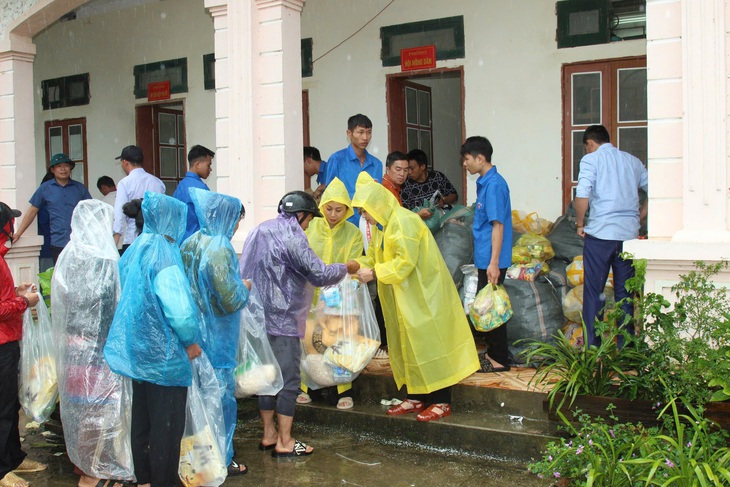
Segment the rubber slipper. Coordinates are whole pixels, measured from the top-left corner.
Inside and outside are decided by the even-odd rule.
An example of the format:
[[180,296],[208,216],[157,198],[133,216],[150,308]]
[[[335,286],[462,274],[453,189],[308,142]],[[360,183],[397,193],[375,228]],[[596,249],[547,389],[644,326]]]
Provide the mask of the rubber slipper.
[[[451,408],[449,404],[433,404],[424,411],[417,416],[417,421],[424,422],[441,419],[451,415]],[[435,411],[434,409],[440,410],[440,412]]]
[[487,373],[506,372],[510,370],[510,366],[501,366],[495,367],[489,358],[484,357],[480,359],[480,368],[475,372],[480,373]]
[[42,471],[46,469],[47,465],[26,458],[22,462],[17,468],[12,471],[18,473],[29,473]]
[[0,487],[27,487],[29,484],[29,482],[25,480],[11,472],[8,472],[0,481]]
[[345,410],[353,408],[354,404],[354,400],[350,397],[344,397],[339,399],[337,403],[336,408],[341,410]]
[[312,402],[312,398],[306,393],[301,393],[297,396],[296,400],[296,404],[308,404]]
[[[395,406],[393,406],[388,409],[386,414],[391,416],[407,414],[408,413],[419,413],[423,411],[426,405],[422,402],[415,402],[407,399],[407,400]],[[408,403],[414,407],[408,408],[402,407],[404,403]]]
[[288,458],[306,456],[310,455],[315,451],[313,450],[308,452],[306,444],[298,440],[296,440],[292,451],[288,452],[279,452],[275,450],[272,451],[272,457],[277,458]]
[[263,443],[259,443],[259,445],[258,447],[260,451],[267,451],[272,450],[276,447],[276,443],[268,445],[264,445]]
[[[246,465],[242,465],[238,464],[235,460],[232,460],[230,464],[228,465],[227,470],[229,477],[233,476],[237,476],[244,475],[248,473],[248,468]],[[243,471],[240,467],[244,467]]]

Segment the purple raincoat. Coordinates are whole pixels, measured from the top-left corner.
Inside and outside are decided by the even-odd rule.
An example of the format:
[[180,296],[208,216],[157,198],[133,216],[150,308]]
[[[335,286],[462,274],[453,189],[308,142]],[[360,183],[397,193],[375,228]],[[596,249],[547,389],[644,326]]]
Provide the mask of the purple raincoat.
[[252,230],[245,242],[240,262],[241,277],[252,281],[263,303],[267,334],[275,336],[295,336],[300,338],[304,336],[306,321],[313,298],[314,287],[319,287],[337,284],[347,273],[346,266],[342,264],[326,265],[310,247],[306,235],[299,225],[295,214],[281,213],[274,219],[266,221]]

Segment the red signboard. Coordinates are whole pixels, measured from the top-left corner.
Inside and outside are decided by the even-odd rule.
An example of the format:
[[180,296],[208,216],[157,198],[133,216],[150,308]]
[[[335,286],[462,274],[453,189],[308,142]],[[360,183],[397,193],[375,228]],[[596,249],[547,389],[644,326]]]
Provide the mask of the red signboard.
[[148,101],[154,101],[165,100],[170,99],[171,91],[170,85],[170,81],[164,81],[160,82],[148,83]]
[[404,71],[425,69],[436,68],[436,49],[435,45],[430,45],[401,50],[401,70]]

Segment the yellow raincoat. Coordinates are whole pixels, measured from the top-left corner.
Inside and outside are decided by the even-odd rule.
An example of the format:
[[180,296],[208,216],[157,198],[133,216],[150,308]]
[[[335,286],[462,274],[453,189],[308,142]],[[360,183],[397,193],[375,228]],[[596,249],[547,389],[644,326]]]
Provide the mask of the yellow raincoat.
[[356,226],[346,220],[354,214],[348,191],[341,179],[335,178],[327,187],[322,196],[319,208],[323,215],[326,204],[332,202],[344,204],[347,208],[343,219],[331,229],[326,218],[314,218],[310,223],[306,233],[310,246],[314,251],[326,264],[339,263],[344,263],[362,256],[363,250],[363,241],[361,232]]
[[[331,202],[340,203],[347,207],[344,217],[331,229],[326,218],[314,218],[305,232],[311,248],[326,264],[343,263],[359,258],[363,253],[363,242],[362,235],[359,229],[347,220],[355,213],[346,187],[339,178],[335,178],[328,185],[321,197],[319,207],[320,211],[324,214],[325,206]],[[351,383],[338,385],[338,393],[342,393],[352,388]],[[316,306],[319,296],[319,288],[316,288],[312,304]],[[308,392],[307,386],[302,383],[301,387],[303,392]]]
[[398,389],[405,384],[409,394],[426,394],[456,384],[480,368],[476,347],[454,283],[431,233],[418,215],[400,206],[397,200],[388,190],[365,173],[361,173],[358,178],[352,205],[365,210],[383,227],[382,231],[375,229],[366,256],[357,259],[361,266],[375,269],[378,285],[378,292],[385,320],[392,372]]

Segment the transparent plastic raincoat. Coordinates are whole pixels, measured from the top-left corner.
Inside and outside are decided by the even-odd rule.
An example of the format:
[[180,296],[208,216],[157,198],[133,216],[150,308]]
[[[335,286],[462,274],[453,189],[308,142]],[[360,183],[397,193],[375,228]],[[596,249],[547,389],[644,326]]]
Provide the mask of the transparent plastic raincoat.
[[354,207],[363,208],[382,226],[382,230],[373,227],[373,235],[366,256],[357,259],[364,268],[374,268],[377,278],[379,295],[385,319],[391,367],[396,384],[399,388],[406,384],[409,394],[427,394],[455,384],[475,372],[480,367],[474,341],[453,281],[431,233],[418,215],[400,206],[397,200],[388,190],[365,173],[361,173],[357,181],[356,191],[352,203]]
[[230,241],[241,213],[241,202],[237,198],[196,188],[190,188],[190,194],[201,228],[184,242],[181,248],[181,253],[186,273],[190,281],[193,295],[203,315],[203,326],[201,330],[202,347],[214,368],[235,368],[237,364],[237,353],[240,330],[240,310],[246,306],[249,293],[240,276],[238,259]]
[[345,264],[326,265],[315,253],[309,245],[305,234],[298,222],[296,214],[282,212],[274,219],[264,222],[252,230],[245,242],[240,262],[241,276],[257,285],[263,303],[266,320],[267,334],[275,336],[295,336],[300,338],[304,336],[306,320],[313,298],[314,286],[319,287],[338,283],[347,273]]
[[71,461],[87,475],[103,479],[132,480],[134,476],[130,438],[132,387],[130,379],[112,372],[103,357],[103,350],[114,315],[120,293],[118,252],[112,236],[113,207],[99,200],[84,200],[77,205],[72,216],[70,241],[59,256],[52,278],[52,319],[58,351],[57,364],[61,416],[67,452]]
[[114,372],[134,379],[159,385],[189,387],[192,379],[192,370],[185,348],[199,341],[199,329],[200,315],[190,290],[190,284],[184,272],[179,249],[180,242],[185,230],[187,205],[169,196],[146,191],[142,206],[144,221],[143,232],[126,251],[120,261],[120,273],[122,292],[104,351],[105,358]]
[[191,284],[192,293],[203,316],[201,328],[202,348],[209,359],[223,390],[222,403],[225,432],[225,453],[226,466],[231,462],[233,455],[233,437],[236,425],[237,405],[234,395],[235,389],[234,369],[237,365],[237,356],[240,332],[241,309],[245,307],[248,301],[249,293],[240,276],[238,259],[230,241],[241,214],[241,202],[236,198],[197,188],[190,188],[189,192],[201,229],[187,238],[181,248],[181,253],[185,270]]

